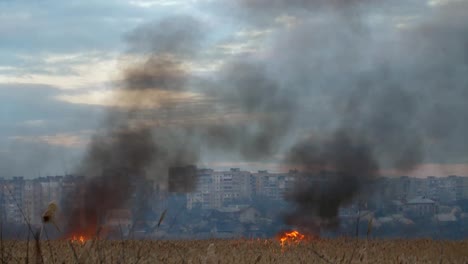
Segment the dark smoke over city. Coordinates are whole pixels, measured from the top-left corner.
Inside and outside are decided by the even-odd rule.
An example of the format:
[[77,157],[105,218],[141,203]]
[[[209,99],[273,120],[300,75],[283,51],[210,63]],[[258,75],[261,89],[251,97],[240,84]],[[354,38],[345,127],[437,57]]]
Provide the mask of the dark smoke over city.
[[[468,145],[465,134],[468,128],[468,17],[465,13],[467,2],[457,1],[426,12],[425,16],[408,25],[402,24],[398,30],[383,27],[384,31],[374,31],[379,19],[369,15],[374,10],[385,6],[390,14],[403,6],[412,7],[406,0],[394,5],[377,1],[239,1],[210,5],[228,20],[266,32],[274,26],[279,28],[273,32],[260,34],[252,48],[256,53],[240,53],[226,58],[211,75],[201,74],[196,62],[207,60],[219,55],[214,47],[222,45],[225,40],[211,34],[214,26],[200,17],[182,15],[164,18],[138,27],[124,36],[129,49],[122,56],[122,71],[120,80],[116,82],[115,105],[92,140],[79,170],[87,177],[87,182],[77,199],[84,202],[68,215],[70,232],[77,229],[75,219],[86,219],[85,223],[95,223],[96,213],[123,206],[133,192],[130,182],[135,178],[150,178],[167,185],[170,168],[194,165],[220,154],[248,162],[276,162],[288,169],[296,168],[302,171],[297,188],[287,196],[294,208],[285,218],[286,223],[305,228],[336,226],[339,208],[346,205],[359,196],[372,193],[367,184],[388,171],[408,173],[422,163],[449,163],[465,162]],[[188,176],[186,181],[178,179],[176,189],[192,191],[196,182]],[[330,179],[322,185],[306,183],[323,173]]]

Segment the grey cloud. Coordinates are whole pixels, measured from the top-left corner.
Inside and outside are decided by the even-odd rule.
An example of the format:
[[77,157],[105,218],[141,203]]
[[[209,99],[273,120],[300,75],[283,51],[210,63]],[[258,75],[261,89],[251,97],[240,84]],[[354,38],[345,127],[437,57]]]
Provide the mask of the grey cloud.
[[[61,94],[61,90],[56,87],[44,85],[28,84],[0,84],[0,107],[2,115],[0,115],[0,136],[5,137],[23,135],[28,136],[36,134],[67,133],[74,132],[78,130],[91,130],[95,128],[98,120],[103,115],[103,108],[70,104],[56,100],[55,97]],[[41,126],[33,128],[21,126],[23,123],[31,120],[43,120],[47,121],[47,126]],[[90,115],[96,119],[89,119]]]
[[52,175],[68,173],[72,172],[74,161],[81,158],[82,150],[78,149],[73,149],[63,146],[56,146],[41,142],[26,142],[10,140],[8,143],[2,142],[0,146],[0,163],[1,177],[7,178],[15,176],[21,176],[27,178],[48,175]]
[[326,16],[338,14],[344,18],[350,23],[355,23],[359,24],[366,20],[373,15],[384,16],[403,16],[419,14],[425,11],[427,7],[426,2],[416,1],[392,1],[370,0],[353,0],[349,1],[343,0],[332,0],[328,1],[322,0],[294,0],[290,1],[282,0],[275,0],[271,1],[265,0],[235,0],[233,1],[228,0],[224,1],[209,1],[203,5],[224,15],[223,20],[228,19],[234,23],[246,25],[263,27],[277,24],[278,18],[286,16],[294,17],[296,21],[300,21],[312,19],[322,16]]
[[245,8],[251,8],[259,11],[275,9],[279,10],[283,9],[316,9],[326,7],[332,7],[341,8],[360,5],[368,5],[377,2],[382,2],[378,0],[348,0],[350,1],[342,0],[289,0],[291,1],[283,0],[276,0],[272,1],[264,0],[239,0],[235,2]]
[[187,54],[193,54],[202,48],[203,33],[208,29],[202,22],[189,16],[181,15],[165,18],[159,21],[143,24],[125,35],[125,39],[130,47],[130,51],[155,53],[162,54],[167,54],[167,53],[180,56]]
[[[404,32],[403,46],[411,48],[403,51],[403,57],[408,66],[416,70],[410,71],[416,78],[412,84],[420,88],[421,92],[418,99],[425,102],[425,107],[421,113],[421,117],[427,139],[432,143],[428,150],[431,160],[441,159],[446,161],[455,160],[466,153],[468,145],[462,134],[468,129],[468,124],[464,121],[468,116],[468,106],[465,102],[468,98],[468,26],[467,28],[468,18],[464,15],[468,8],[468,3],[464,1],[454,1],[435,9],[431,17],[424,19],[418,24]],[[415,50],[414,54],[409,52]]]
[[[1,177],[7,177],[18,176],[31,177],[49,173],[63,173],[66,169],[69,173],[81,157],[84,146],[64,146],[54,145],[38,139],[42,137],[53,137],[63,134],[67,134],[86,137],[88,135],[77,135],[78,131],[94,130],[99,119],[102,114],[102,108],[67,104],[54,99],[61,91],[55,87],[49,86],[19,84],[0,84],[0,157]],[[35,120],[44,120],[38,125],[26,125]],[[20,140],[24,138],[29,140]]]
[[62,53],[95,50],[115,50],[119,48],[114,44],[119,43],[121,35],[135,26],[140,21],[168,11],[168,9],[150,10],[134,6],[125,1],[102,2],[98,1],[66,1],[62,2],[50,1],[33,2],[29,1],[1,1],[0,9],[11,15],[0,18],[0,33],[2,37],[1,48],[12,52],[28,54],[40,52],[49,53]]

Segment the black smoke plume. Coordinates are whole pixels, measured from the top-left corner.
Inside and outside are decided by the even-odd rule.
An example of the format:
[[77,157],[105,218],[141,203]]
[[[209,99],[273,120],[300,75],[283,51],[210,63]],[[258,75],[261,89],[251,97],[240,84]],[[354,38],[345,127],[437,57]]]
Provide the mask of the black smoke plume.
[[[66,214],[68,218],[67,232],[93,235],[109,210],[127,207],[130,198],[135,191],[135,184],[146,178],[152,178],[160,181],[167,180],[169,170],[173,167],[195,164],[198,158],[198,153],[186,139],[188,135],[166,129],[156,129],[159,116],[152,108],[157,107],[163,110],[167,120],[171,118],[178,104],[177,95],[183,90],[188,75],[182,64],[184,57],[191,56],[196,52],[197,44],[201,39],[199,32],[200,25],[193,18],[181,16],[138,28],[126,36],[130,49],[127,56],[144,57],[140,60],[124,66],[122,85],[115,93],[114,104],[121,107],[110,112],[103,128],[91,141],[81,167],[81,172],[88,177],[84,185],[78,188],[78,193],[74,193],[75,205]],[[192,190],[196,181],[191,178],[187,181],[179,180],[171,188],[179,190]],[[186,175],[170,175],[179,178]],[[139,212],[138,208],[132,208],[134,212]]]

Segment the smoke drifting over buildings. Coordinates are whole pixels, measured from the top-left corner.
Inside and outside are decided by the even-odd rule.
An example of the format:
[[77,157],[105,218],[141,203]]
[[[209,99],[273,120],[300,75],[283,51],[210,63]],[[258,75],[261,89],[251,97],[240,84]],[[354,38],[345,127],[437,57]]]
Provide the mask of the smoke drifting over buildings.
[[[458,134],[466,123],[462,119],[468,116],[468,108],[462,105],[460,100],[467,100],[468,83],[465,75],[468,69],[466,57],[468,53],[466,36],[468,26],[460,26],[468,20],[459,10],[468,10],[467,2],[454,1],[433,9],[427,8],[427,14],[408,25],[400,25],[399,29],[386,28],[389,31],[375,32],[377,21],[372,21],[372,13],[384,4],[374,1],[275,1],[271,4],[264,1],[240,1],[241,5],[249,11],[250,23],[264,25],[270,18],[270,25],[282,15],[287,15],[294,20],[293,26],[278,33],[271,49],[270,67],[281,73],[281,81],[287,83],[292,95],[299,95],[292,101],[323,103],[313,99],[327,100],[327,111],[314,107],[302,108],[295,113],[299,126],[308,127],[311,135],[294,143],[286,155],[286,163],[317,174],[324,170],[330,171],[328,182],[308,184],[299,180],[298,189],[288,197],[296,205],[296,209],[287,218],[288,223],[310,227],[315,227],[325,220],[336,223],[339,208],[349,202],[361,192],[366,195],[365,183],[372,180],[387,169],[409,172],[422,162],[453,162],[457,157],[457,149],[467,151],[466,140]],[[413,7],[401,1],[388,10],[409,10]]]
[[[379,7],[379,1],[231,1],[227,6],[237,8],[231,17],[247,27],[262,30],[274,24],[278,27],[259,44],[258,56],[243,54],[226,58],[222,66],[208,77],[194,74],[193,63],[204,56],[215,47],[209,26],[199,19],[190,17],[170,17],[158,22],[142,26],[125,36],[130,46],[129,53],[140,58],[125,67],[121,89],[116,92],[116,101],[125,101],[125,107],[112,110],[102,132],[93,139],[83,165],[83,171],[91,176],[87,194],[90,201],[106,201],[105,196],[115,199],[112,204],[85,204],[87,208],[109,209],[122,203],[128,198],[128,177],[151,177],[166,180],[169,167],[195,164],[206,155],[222,152],[237,155],[248,161],[274,160],[281,156],[286,167],[296,167],[314,174],[329,170],[331,179],[325,186],[300,185],[289,197],[296,207],[287,218],[288,223],[313,228],[323,220],[335,222],[339,208],[361,193],[366,194],[365,183],[374,179],[386,170],[409,171],[422,162],[465,162],[468,144],[464,134],[468,128],[468,31],[467,2],[453,1],[437,8],[421,7],[427,11],[410,23],[397,26],[390,14],[385,19],[391,25],[383,26],[372,15]],[[390,10],[412,8],[405,0],[394,4]],[[294,24],[282,25],[280,17],[294,18]],[[109,171],[121,171],[114,177],[102,176]],[[93,191],[97,181],[101,189]]]
[[[177,108],[177,101],[171,101],[166,105],[164,101],[156,102],[147,100],[147,93],[164,91],[176,93],[184,89],[184,84],[188,74],[184,70],[179,56],[188,55],[194,52],[198,38],[194,32],[197,28],[192,19],[180,17],[139,28],[127,36],[132,53],[145,56],[141,62],[133,63],[124,70],[122,86],[115,94],[115,102],[124,102],[122,109],[110,112],[101,133],[95,136],[91,142],[80,169],[89,179],[76,196],[78,205],[69,214],[68,232],[95,232],[101,219],[106,211],[119,208],[127,202],[133,191],[132,183],[136,177],[144,179],[145,177],[167,179],[168,168],[197,163],[197,154],[185,138],[190,136],[174,132],[167,129],[155,129],[157,117],[150,109],[154,103],[166,108],[165,113],[170,118],[172,111]],[[190,190],[195,182],[190,179],[186,181],[177,180],[178,184],[190,186],[169,186],[174,189]],[[162,92],[161,96],[168,95]]]

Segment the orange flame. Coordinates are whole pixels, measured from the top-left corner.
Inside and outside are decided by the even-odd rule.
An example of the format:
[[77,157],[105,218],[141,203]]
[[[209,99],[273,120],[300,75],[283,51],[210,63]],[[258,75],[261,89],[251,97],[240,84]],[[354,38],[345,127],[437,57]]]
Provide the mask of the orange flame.
[[290,232],[286,232],[281,235],[279,239],[281,247],[283,247],[287,244],[296,243],[296,244],[306,239],[306,236],[300,233],[299,231],[294,230]]
[[79,236],[74,236],[70,239],[72,243],[77,243],[82,244],[82,245],[86,243],[87,239],[85,239],[85,237],[81,235]]

